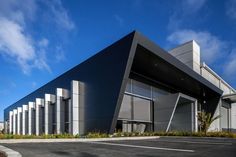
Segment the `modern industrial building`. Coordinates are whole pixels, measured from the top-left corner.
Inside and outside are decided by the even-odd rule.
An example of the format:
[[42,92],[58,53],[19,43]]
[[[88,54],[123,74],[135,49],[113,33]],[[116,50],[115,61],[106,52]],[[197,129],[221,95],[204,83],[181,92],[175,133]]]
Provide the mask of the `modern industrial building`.
[[4,110],[4,120],[7,133],[30,135],[70,133],[75,135],[79,134],[83,135],[89,132],[96,131],[110,133],[117,131],[130,132],[159,131],[170,131],[174,130],[185,131],[198,131],[198,127],[197,112],[203,110],[214,115],[221,115],[221,118],[215,121],[209,130],[216,131],[227,130],[233,132],[236,128],[236,91],[204,63],[200,62],[200,46],[194,41],[190,41],[179,46],[168,52],[163,49],[139,33],[134,31],[90,58],[18,101]]

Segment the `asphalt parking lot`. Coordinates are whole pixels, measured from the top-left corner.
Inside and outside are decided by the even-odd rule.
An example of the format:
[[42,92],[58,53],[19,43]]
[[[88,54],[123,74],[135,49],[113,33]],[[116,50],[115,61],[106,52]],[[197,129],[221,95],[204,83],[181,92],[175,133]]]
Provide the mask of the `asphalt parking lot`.
[[181,157],[185,156],[208,157],[236,157],[236,140],[229,139],[193,138],[164,137],[158,139],[140,140],[112,141],[94,142],[59,143],[28,143],[6,144],[0,144],[21,153],[23,157],[122,157],[130,157],[134,156],[139,157],[166,157],[177,156]]

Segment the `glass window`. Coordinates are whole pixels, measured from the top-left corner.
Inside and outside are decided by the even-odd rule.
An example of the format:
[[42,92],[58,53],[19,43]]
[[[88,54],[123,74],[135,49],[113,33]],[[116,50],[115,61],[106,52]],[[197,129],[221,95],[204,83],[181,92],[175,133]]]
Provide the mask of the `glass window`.
[[132,88],[132,93],[142,96],[144,96],[150,98],[151,98],[151,86],[148,85],[134,80],[132,80],[132,86],[133,90]]
[[128,95],[124,95],[124,96],[121,106],[119,116],[120,119],[131,119],[131,96]]
[[153,87],[153,100],[154,100],[158,99],[158,97],[164,95],[168,95],[168,92],[158,88]]
[[142,99],[137,97],[133,97],[134,108],[133,110],[134,120],[147,121],[151,121],[151,102],[148,100]]

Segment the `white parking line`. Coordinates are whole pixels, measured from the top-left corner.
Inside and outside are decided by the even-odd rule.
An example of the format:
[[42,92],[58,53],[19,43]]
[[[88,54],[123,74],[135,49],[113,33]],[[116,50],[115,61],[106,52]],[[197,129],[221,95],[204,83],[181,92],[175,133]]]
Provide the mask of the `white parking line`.
[[191,153],[195,152],[194,150],[180,149],[170,148],[158,147],[142,146],[137,145],[121,144],[116,143],[100,142],[86,142],[89,143],[95,144],[108,145],[115,146],[128,147],[135,148],[150,149],[160,150],[171,151],[183,152],[187,152]]
[[178,143],[184,143],[195,144],[199,144],[214,145],[232,145],[232,143],[226,142],[216,142],[212,143],[214,142],[200,141],[186,141],[182,140],[184,141],[180,140],[182,141],[177,140],[171,141],[173,140],[156,140],[162,142]]

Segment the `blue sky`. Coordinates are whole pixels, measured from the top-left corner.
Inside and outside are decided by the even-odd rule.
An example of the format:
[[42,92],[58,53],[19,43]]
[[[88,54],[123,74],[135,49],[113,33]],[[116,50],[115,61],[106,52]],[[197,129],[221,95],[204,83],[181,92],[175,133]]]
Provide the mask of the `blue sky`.
[[137,30],[167,50],[181,43],[194,39],[201,45],[201,59],[204,61],[231,85],[236,88],[236,0],[173,0],[169,1],[165,0],[101,0],[97,1],[91,0],[51,0],[47,1],[41,0],[6,0],[0,2],[0,92],[0,120],[3,120],[3,109],[74,66],[78,64],[133,30]]

